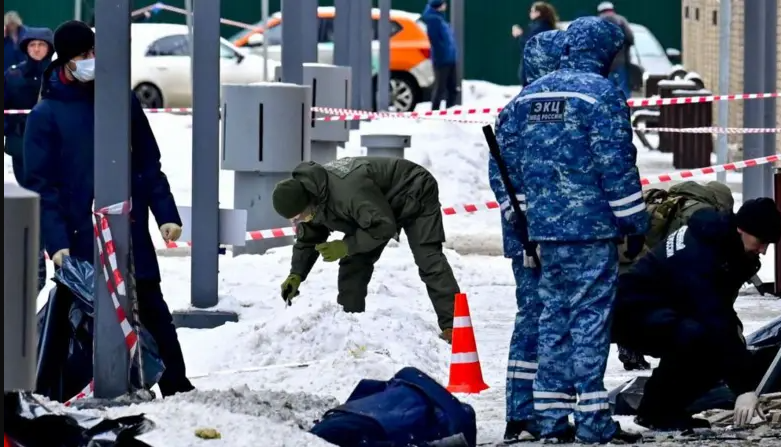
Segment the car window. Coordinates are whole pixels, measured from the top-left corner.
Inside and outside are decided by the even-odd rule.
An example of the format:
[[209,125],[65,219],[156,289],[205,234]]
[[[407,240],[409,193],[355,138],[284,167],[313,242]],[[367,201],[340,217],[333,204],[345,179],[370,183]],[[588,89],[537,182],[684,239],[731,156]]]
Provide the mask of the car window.
[[270,46],[282,44],[282,29],[283,25],[281,22],[277,25],[267,29],[264,34],[264,45],[270,45]]
[[[334,20],[333,18],[319,18],[318,43],[333,43]],[[389,25],[391,25],[389,37],[393,36],[402,30],[402,26],[397,21],[391,20]],[[372,40],[378,40],[379,30],[378,32],[379,20],[372,20]]]
[[236,53],[232,48],[227,45],[221,42],[220,47],[220,58],[232,59],[237,57]]
[[639,54],[640,58],[645,57],[667,57],[664,49],[655,37],[650,32],[642,31],[634,31],[635,45]]
[[168,35],[170,36],[163,37],[153,42],[148,48],[146,54],[148,56],[189,56],[188,40],[187,35]]

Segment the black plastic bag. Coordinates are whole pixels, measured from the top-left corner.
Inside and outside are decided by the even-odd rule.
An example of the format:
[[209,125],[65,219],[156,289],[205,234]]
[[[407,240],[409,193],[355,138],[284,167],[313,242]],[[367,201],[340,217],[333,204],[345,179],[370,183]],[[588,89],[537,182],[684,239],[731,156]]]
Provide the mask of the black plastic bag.
[[[54,279],[58,286],[50,292],[49,301],[38,314],[39,341],[38,346],[38,368],[36,380],[36,392],[53,400],[64,402],[70,399],[87,386],[92,378],[92,374],[94,315],[94,291],[95,271],[91,263],[70,257],[65,257],[61,268],[57,269]],[[143,367],[144,388],[150,389],[160,378],[165,368],[154,339],[142,326],[139,336]],[[132,376],[137,384],[138,370],[137,359],[133,358]]]
[[62,413],[55,413],[31,393],[23,392],[13,392],[4,394],[4,432],[18,447],[151,447],[147,444],[139,440],[135,437],[155,429],[155,424],[142,414],[111,419],[72,412]]

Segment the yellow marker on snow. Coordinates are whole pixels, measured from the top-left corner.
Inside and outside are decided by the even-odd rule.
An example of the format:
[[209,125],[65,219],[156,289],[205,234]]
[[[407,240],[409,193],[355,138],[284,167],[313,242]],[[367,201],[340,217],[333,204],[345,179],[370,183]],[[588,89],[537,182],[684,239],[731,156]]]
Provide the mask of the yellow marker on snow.
[[208,439],[221,439],[221,435],[216,429],[212,428],[199,428],[195,430],[195,434],[198,438],[210,440]]

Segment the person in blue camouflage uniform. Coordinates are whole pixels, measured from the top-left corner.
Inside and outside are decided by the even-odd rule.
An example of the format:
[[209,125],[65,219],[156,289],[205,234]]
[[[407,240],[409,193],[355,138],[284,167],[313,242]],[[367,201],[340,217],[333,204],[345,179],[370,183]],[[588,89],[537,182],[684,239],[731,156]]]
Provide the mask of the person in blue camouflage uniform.
[[511,104],[515,120],[520,155],[517,160],[526,198],[530,240],[539,243],[542,272],[538,286],[538,298],[543,306],[539,322],[538,365],[533,395],[540,437],[567,440],[573,435],[567,417],[575,411],[575,437],[586,443],[636,442],[640,435],[625,432],[613,421],[603,380],[610,346],[610,322],[618,273],[618,240],[629,235],[626,255],[631,259],[640,251],[648,224],[632,138],[628,106],[623,95],[607,77],[612,61],[621,48],[624,38],[621,28],[596,16],[574,20],[566,31],[559,69],[527,86]]
[[[532,387],[537,367],[538,320],[543,307],[537,296],[539,270],[525,266],[523,245],[515,227],[515,214],[495,160],[492,156],[489,160],[489,183],[500,205],[504,250],[504,255],[512,260],[512,268],[516,283],[516,298],[518,309],[510,345],[506,386],[506,413],[507,425],[504,436],[506,442],[522,440],[525,433],[534,432],[534,415]],[[523,59],[524,87],[545,75],[554,71],[559,65],[564,37],[563,31],[553,30],[540,33],[530,38],[525,46]],[[496,137],[514,187],[521,210],[525,210],[522,178],[518,170],[520,158],[517,121],[511,102],[499,115],[496,122]]]

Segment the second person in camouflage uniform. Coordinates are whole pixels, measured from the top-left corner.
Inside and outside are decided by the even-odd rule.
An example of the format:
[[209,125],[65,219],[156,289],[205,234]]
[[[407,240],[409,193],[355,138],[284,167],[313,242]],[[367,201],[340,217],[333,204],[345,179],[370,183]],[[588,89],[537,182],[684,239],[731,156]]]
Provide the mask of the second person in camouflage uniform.
[[[289,300],[298,293],[299,286],[307,277],[319,255],[327,262],[339,261],[338,292],[337,300],[346,312],[364,312],[369,283],[376,263],[388,242],[404,230],[421,278],[424,282],[437,315],[442,338],[450,343],[452,337],[454,301],[459,288],[442,248],[445,238],[437,180],[424,168],[408,160],[376,157],[353,157],[339,159],[324,165],[306,161],[295,168],[290,179],[283,180],[275,188],[272,199],[274,208],[280,215],[293,221],[297,228],[297,238],[294,246],[290,274],[282,286],[283,299]],[[327,242],[329,235],[335,231],[344,233],[344,239]]]
[[[504,255],[512,260],[512,269],[516,284],[516,299],[518,309],[510,345],[506,384],[506,414],[507,424],[504,436],[505,442],[522,441],[527,433],[533,436],[538,433],[535,421],[532,390],[537,367],[538,322],[542,309],[542,304],[538,298],[538,285],[540,274],[538,269],[528,267],[530,263],[524,259],[523,242],[515,227],[516,216],[495,160],[491,157],[489,161],[489,183],[500,205]],[[563,31],[544,31],[529,39],[524,48],[523,69],[527,85],[554,71],[559,65],[564,37]],[[505,163],[522,211],[526,209],[526,199],[521,175],[519,171],[522,154],[518,136],[519,129],[512,102],[498,116],[495,133]]]
[[618,272],[618,252],[616,239],[632,234],[630,258],[640,251],[648,224],[632,138],[628,107],[624,96],[607,77],[611,63],[623,44],[624,35],[619,27],[599,18],[587,17],[574,20],[567,30],[559,69],[529,85],[511,103],[518,130],[519,162],[526,200],[530,239],[539,243],[542,272],[538,293],[543,306],[539,323],[538,365],[533,395],[542,438],[571,439],[568,416],[575,410],[575,436],[586,444],[637,440],[640,436],[624,432],[612,418],[607,393],[603,384],[610,344],[610,321]]

